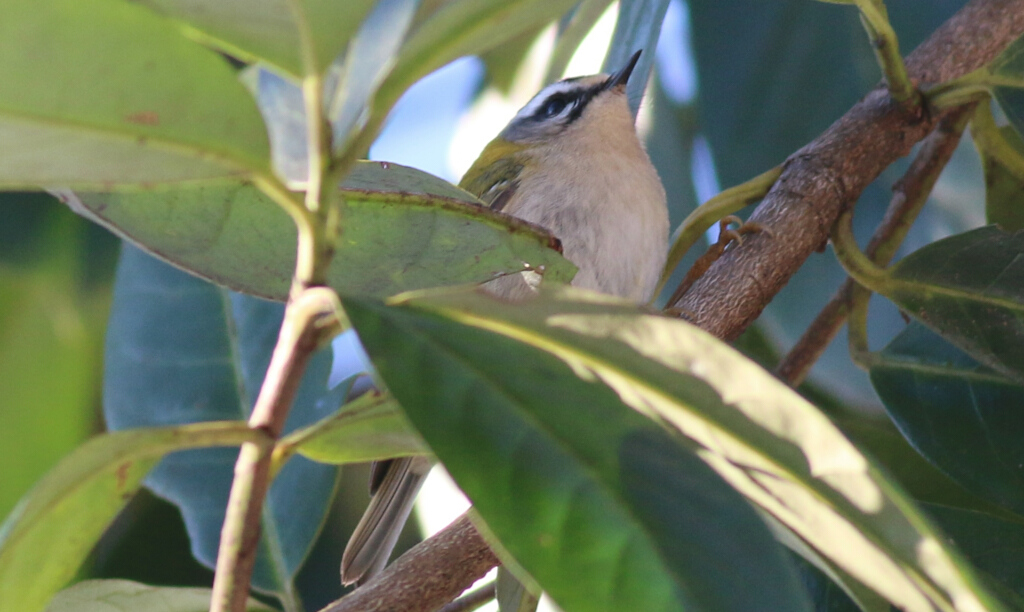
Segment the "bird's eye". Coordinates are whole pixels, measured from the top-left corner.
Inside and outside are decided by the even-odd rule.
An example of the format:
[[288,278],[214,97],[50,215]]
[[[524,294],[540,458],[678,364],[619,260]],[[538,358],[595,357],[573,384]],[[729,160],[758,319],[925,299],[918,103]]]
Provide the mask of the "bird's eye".
[[569,104],[569,99],[563,95],[553,95],[547,100],[541,108],[538,114],[544,118],[549,118],[554,117],[562,113]]

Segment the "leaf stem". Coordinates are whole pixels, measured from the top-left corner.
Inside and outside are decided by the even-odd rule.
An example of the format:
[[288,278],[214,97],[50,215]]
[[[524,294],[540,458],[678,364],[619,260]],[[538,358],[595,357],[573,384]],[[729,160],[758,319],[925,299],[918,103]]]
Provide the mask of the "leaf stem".
[[[339,301],[332,290],[320,287],[306,290],[290,302],[286,310],[285,317],[263,384],[248,423],[250,428],[260,430],[276,441],[281,435],[288,412],[293,401],[304,371],[313,353],[339,330],[344,320]],[[244,612],[256,556],[264,498],[269,487],[273,446],[265,444],[244,443],[239,453],[221,537],[214,582],[211,612]]]
[[712,226],[722,218],[735,213],[765,196],[778,179],[784,169],[780,165],[739,185],[726,189],[692,211],[680,225],[653,296],[659,296],[672,273],[689,250],[704,234]]
[[885,77],[890,94],[894,100],[902,104],[909,103],[916,107],[920,105],[920,97],[909,76],[904,62],[900,53],[898,39],[889,21],[883,0],[854,0],[861,13],[861,20],[869,36],[876,58]]
[[[864,252],[878,265],[886,265],[891,261],[926,202],[937,180],[959,143],[967,121],[971,116],[971,108],[966,107],[945,117],[936,128],[923,142],[911,165],[903,176],[893,187],[893,195],[884,218],[875,231]],[[849,300],[855,283],[848,277],[778,366],[775,373],[794,387],[799,385],[846,321],[849,313]]]

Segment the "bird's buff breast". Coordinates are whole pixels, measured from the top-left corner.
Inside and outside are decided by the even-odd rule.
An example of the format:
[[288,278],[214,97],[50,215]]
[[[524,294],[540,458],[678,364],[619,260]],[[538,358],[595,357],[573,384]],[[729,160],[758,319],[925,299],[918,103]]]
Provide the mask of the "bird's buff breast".
[[584,169],[560,172],[557,177],[526,171],[521,177],[521,185],[505,212],[547,228],[561,240],[564,256],[580,269],[571,284],[645,303],[651,296],[667,255],[668,219],[664,190],[652,166],[623,160],[605,159],[601,165],[601,172]]

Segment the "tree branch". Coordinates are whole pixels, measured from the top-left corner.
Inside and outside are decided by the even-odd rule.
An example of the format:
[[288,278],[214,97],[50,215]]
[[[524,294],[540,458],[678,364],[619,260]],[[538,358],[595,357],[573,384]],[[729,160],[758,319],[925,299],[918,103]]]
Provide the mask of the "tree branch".
[[[939,125],[924,141],[913,162],[904,175],[893,187],[894,194],[883,220],[876,230],[864,253],[878,264],[884,266],[890,262],[926,201],[935,183],[960,141],[963,130],[973,110],[974,104],[955,110],[941,121]],[[854,283],[848,277],[776,369],[776,374],[793,386],[798,386],[841,328],[849,315],[848,305]]]
[[440,532],[414,547],[389,566],[373,580],[325,608],[320,612],[433,612],[451,601],[500,562],[465,514]]
[[[720,338],[731,341],[750,325],[808,257],[826,244],[829,232],[841,212],[854,204],[865,187],[896,159],[909,153],[912,147],[932,131],[938,121],[953,111],[916,116],[892,99],[882,85],[871,92],[814,141],[792,155],[784,165],[783,174],[750,218],[771,231],[750,236],[741,247],[728,250],[684,297],[678,307],[698,325]],[[937,83],[961,76],[987,64],[1024,31],[1024,0],[972,0],[911,54],[905,64],[914,83]]]
[[[908,154],[913,145],[924,138],[949,111],[932,116],[912,114],[891,98],[883,85],[869,94],[822,135],[788,159],[781,177],[750,219],[771,230],[750,236],[740,248],[730,249],[684,297],[679,311],[693,314],[696,324],[727,341],[737,337],[758,315],[808,257],[826,243],[831,228],[842,211],[856,201],[863,189],[897,158]],[[465,516],[447,529],[408,552],[371,582],[321,612],[386,611],[432,611],[449,602],[499,561]],[[911,79],[917,83],[939,83],[968,73],[990,61],[1024,30],[1024,0],[972,0],[910,55],[906,63]]]
[[[275,442],[281,434],[289,411],[309,360],[325,338],[334,337],[342,324],[343,317],[337,297],[330,288],[318,287],[303,291],[287,308],[278,341],[249,421],[249,428],[264,430]],[[218,552],[210,612],[237,612],[246,610],[250,581],[256,558],[263,504],[271,479],[272,446],[247,443],[242,445],[236,465]]]

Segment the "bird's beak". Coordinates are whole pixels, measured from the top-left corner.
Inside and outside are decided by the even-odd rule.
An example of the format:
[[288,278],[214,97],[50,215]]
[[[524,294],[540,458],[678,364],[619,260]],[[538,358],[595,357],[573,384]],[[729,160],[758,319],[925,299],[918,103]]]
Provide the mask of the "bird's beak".
[[610,76],[607,85],[608,88],[618,87],[620,86],[624,87],[627,83],[630,76],[643,50],[639,50],[630,58],[625,67]]

